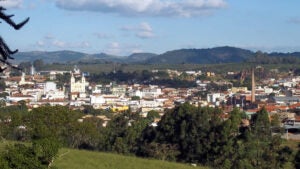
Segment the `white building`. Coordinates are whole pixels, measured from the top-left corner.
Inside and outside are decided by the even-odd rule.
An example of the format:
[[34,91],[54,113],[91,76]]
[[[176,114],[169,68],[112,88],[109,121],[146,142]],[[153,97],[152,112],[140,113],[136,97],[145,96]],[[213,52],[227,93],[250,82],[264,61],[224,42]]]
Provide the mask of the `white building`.
[[81,80],[79,81],[75,81],[75,78],[73,74],[71,74],[70,85],[70,92],[73,93],[77,92],[80,93],[84,93],[86,92],[86,88],[85,88],[87,84],[84,76],[82,74]]
[[140,105],[138,106],[142,107],[146,107],[150,108],[161,107],[163,106],[163,103],[161,102],[155,101],[157,100],[140,100]]
[[141,98],[143,97],[143,93],[139,90],[130,90],[132,91],[128,91],[128,93],[130,97],[137,96]]
[[103,96],[101,95],[91,95],[90,97],[90,101],[91,105],[96,105],[94,104],[99,105],[106,103],[105,102],[105,100]]
[[213,93],[211,94],[207,94],[207,102],[211,103],[215,103],[217,100],[218,99],[222,98],[221,97],[221,94],[219,93]]
[[76,81],[74,76],[75,75],[71,74],[70,85],[70,99],[72,100],[76,100],[78,98],[82,97],[86,97],[86,87],[88,87],[89,83],[85,81],[87,80],[85,78],[84,75],[82,75],[80,80],[78,81]]
[[56,90],[57,91],[50,90],[52,91],[49,91],[45,93],[43,98],[42,99],[54,100],[61,99],[65,99],[65,95],[64,91],[60,91]]
[[44,86],[44,94],[46,94],[48,92],[53,91],[57,91],[56,84],[55,82],[46,82]]
[[161,88],[158,88],[158,86],[149,86],[151,87],[142,89],[142,98],[155,98],[162,94]]
[[33,85],[34,83],[35,82],[30,82],[25,80],[25,74],[26,73],[22,72],[21,80],[19,81],[19,85],[28,85],[26,84]]

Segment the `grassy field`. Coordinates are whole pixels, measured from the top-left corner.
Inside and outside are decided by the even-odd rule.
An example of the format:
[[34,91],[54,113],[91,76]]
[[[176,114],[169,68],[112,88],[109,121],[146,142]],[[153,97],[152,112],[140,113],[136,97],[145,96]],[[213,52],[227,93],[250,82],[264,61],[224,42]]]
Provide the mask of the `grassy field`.
[[[215,64],[117,64],[109,63],[107,64],[81,64],[77,65],[82,71],[86,71],[92,73],[110,72],[114,70],[121,70],[125,72],[129,72],[147,70],[151,70],[158,69],[156,70],[175,69],[180,71],[189,70],[215,71],[213,72],[217,73],[223,73],[229,71],[239,71],[249,69],[253,66],[248,63],[237,63]],[[268,64],[262,65],[266,70],[273,69],[279,69],[279,71],[286,71],[292,69],[300,68],[300,64]],[[46,71],[47,70],[66,70],[68,71],[73,70],[74,66],[65,64],[66,65],[60,64],[52,64],[44,67]]]
[[61,149],[60,153],[54,161],[53,166],[57,167],[60,169],[194,169],[196,168],[200,169],[204,169],[207,167],[195,167],[184,164],[174,163],[156,160],[145,159],[133,157],[124,156],[115,154],[96,152],[68,149]]
[[[125,156],[116,154],[97,152],[80,150],[72,149],[62,148],[54,161],[53,165],[59,169],[209,169],[206,167],[194,167],[190,165],[164,161],[157,160],[145,159],[135,157]],[[19,142],[11,141],[6,141],[0,140],[0,152],[3,151],[6,145],[11,144],[19,143],[26,144],[30,144],[28,143]]]

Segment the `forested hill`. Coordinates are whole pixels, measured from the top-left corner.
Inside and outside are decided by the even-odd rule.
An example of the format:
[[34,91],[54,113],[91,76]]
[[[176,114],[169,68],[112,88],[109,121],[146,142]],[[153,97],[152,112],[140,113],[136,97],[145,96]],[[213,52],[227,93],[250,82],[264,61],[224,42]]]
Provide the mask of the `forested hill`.
[[106,53],[90,54],[72,51],[63,51],[43,52],[39,51],[31,52],[21,52],[14,55],[15,59],[15,63],[28,62],[32,62],[35,60],[40,59],[47,63],[71,63],[75,64],[86,63],[105,63],[109,62],[122,63],[132,63],[155,64],[180,64],[184,63],[195,64],[203,64],[226,63],[256,62],[261,64],[276,63],[300,63],[300,52],[288,53],[269,53],[255,52],[248,50],[234,47],[224,46],[225,47],[220,47],[204,49],[182,49],[170,51],[158,55],[153,53],[135,53],[128,56],[119,56],[107,54]]
[[227,63],[234,62],[232,63],[241,62],[253,56],[254,54],[252,51],[239,48],[231,47],[225,46],[227,47],[219,47],[207,49],[183,49],[171,51],[165,53],[151,58],[147,60],[147,63],[171,63],[175,64],[184,63],[195,63],[199,64],[220,63]]

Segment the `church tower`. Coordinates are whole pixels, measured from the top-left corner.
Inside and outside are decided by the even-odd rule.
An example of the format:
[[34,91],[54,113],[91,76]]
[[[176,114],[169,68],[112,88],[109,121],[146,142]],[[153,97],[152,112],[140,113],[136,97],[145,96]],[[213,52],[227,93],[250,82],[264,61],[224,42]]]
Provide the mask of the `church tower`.
[[71,77],[70,81],[71,85],[74,83],[75,83],[75,79],[73,73],[71,73]]
[[85,82],[86,82],[83,72],[82,75],[81,83],[84,84],[85,87]]

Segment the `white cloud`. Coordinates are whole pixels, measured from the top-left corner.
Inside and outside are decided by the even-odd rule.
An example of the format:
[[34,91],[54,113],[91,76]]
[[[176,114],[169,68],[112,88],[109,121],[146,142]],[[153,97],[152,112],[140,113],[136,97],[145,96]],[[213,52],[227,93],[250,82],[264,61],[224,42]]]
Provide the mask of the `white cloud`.
[[112,42],[108,44],[107,44],[104,50],[105,53],[115,55],[121,56],[124,55],[128,55],[134,53],[140,52],[144,50],[140,49],[140,45],[134,44],[125,44],[117,42]]
[[96,33],[94,34],[97,38],[102,39],[109,39],[113,37],[114,36],[109,34],[103,33]]
[[146,22],[143,22],[138,25],[127,25],[122,27],[121,30],[128,32],[133,32],[135,35],[136,36],[143,39],[146,39],[155,37],[155,35],[152,28],[150,24]]
[[52,40],[52,45],[56,47],[63,48],[67,47],[66,46],[66,42],[65,42],[58,40],[54,40],[53,42]]
[[144,22],[143,21],[140,25],[140,29],[143,31],[152,32],[152,28],[148,23]]
[[120,15],[131,16],[158,16],[187,17],[200,16],[211,12],[216,9],[225,8],[226,4],[225,0],[164,0],[56,0],[56,5],[60,8],[68,10],[88,11],[92,11],[106,13],[115,13]]
[[83,49],[89,48],[91,47],[90,43],[86,41],[76,42],[69,42],[60,40],[56,38],[51,34],[47,34],[43,39],[36,42],[36,45],[40,47],[44,47],[46,48],[55,50],[60,49],[72,49],[85,48]]
[[49,34],[45,36],[44,39],[54,39],[54,36],[51,34]]
[[138,37],[144,39],[146,39],[154,37],[154,36],[153,32],[152,32],[142,31],[144,32],[139,32],[135,35]]
[[140,53],[145,52],[141,49],[134,49],[130,52],[133,53]]
[[40,47],[44,47],[45,45],[44,41],[39,41],[35,43]]
[[105,51],[106,53],[114,55],[120,55],[122,50],[119,43],[117,42],[111,42],[113,43],[109,43],[106,48]]
[[139,25],[139,29],[137,33],[136,34],[137,37],[145,39],[154,37],[155,36],[153,32],[152,28],[148,23],[144,22]]
[[23,2],[23,0],[6,0],[4,1],[0,1],[0,6],[2,6],[6,8],[20,8],[22,6]]

